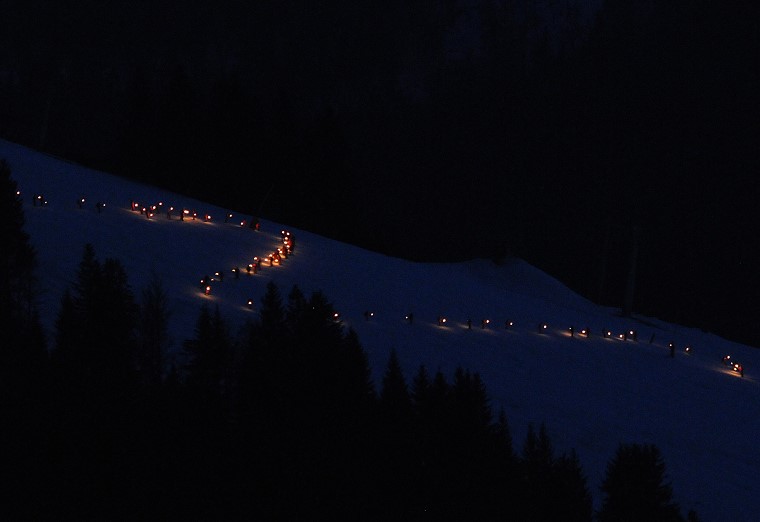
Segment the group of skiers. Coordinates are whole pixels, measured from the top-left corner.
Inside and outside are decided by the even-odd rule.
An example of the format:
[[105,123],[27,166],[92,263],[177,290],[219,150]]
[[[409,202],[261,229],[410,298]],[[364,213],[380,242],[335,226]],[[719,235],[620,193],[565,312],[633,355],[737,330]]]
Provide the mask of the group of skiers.
[[[282,261],[294,252],[294,235],[288,230],[281,230],[281,244],[263,259],[257,256],[244,268],[249,275],[256,275],[267,262],[269,266],[281,265]],[[167,219],[171,219],[176,211],[174,207],[160,202],[150,205],[144,206],[133,200],[130,203],[130,209],[150,219],[165,212]],[[205,275],[200,280],[201,291],[206,295],[210,295],[212,282],[224,282],[224,271],[216,271],[212,277]],[[722,362],[744,377],[744,366],[731,360],[730,356],[725,356]],[[186,218],[194,220],[198,218],[198,212],[184,208],[177,212],[180,222]],[[637,341],[637,331],[628,330],[614,337],[623,341]],[[40,193],[35,193],[32,198],[33,206],[43,207],[48,205],[48,200]],[[440,314],[436,320],[439,327],[448,326],[448,319]],[[537,325],[537,333],[542,334],[548,332],[548,325],[542,322]],[[250,228],[259,231],[261,225],[255,217],[250,220]],[[484,318],[480,322],[481,329],[487,329],[491,323],[490,319]],[[101,201],[96,201],[95,207],[99,214],[107,205]],[[85,205],[86,199],[83,195],[75,202],[81,210]],[[600,335],[606,339],[613,337],[611,330],[603,329]],[[413,324],[414,315],[410,312],[403,317],[408,324]],[[587,338],[591,336],[588,328],[584,328],[576,333]],[[672,341],[668,345],[670,357],[675,357],[675,345]],[[374,318],[374,312],[364,311],[364,317],[367,322]],[[235,279],[239,278],[241,270],[236,266],[231,269]],[[504,323],[505,330],[514,327],[514,322],[508,319]],[[233,214],[227,212],[224,223],[233,222]],[[570,336],[575,338],[576,332],[572,326],[567,329]],[[472,320],[468,318],[465,325],[468,330],[472,330]],[[209,222],[213,218],[207,213],[202,216],[204,221]],[[688,355],[692,353],[692,346],[687,346],[684,351]],[[248,298],[247,307],[253,309],[253,300]],[[246,219],[237,223],[241,226],[246,226]],[[654,333],[648,343],[652,344],[654,340]],[[22,195],[18,190],[17,195]]]
[[737,362],[732,359],[730,355],[725,355],[722,359],[723,364],[729,367],[733,371],[737,372],[742,377],[744,377],[744,369],[742,364]]
[[[604,339],[617,339],[621,341],[638,341],[638,334],[636,330],[630,329],[614,336],[612,331],[607,329],[603,329],[600,336]],[[742,377],[744,377],[744,370],[743,365],[732,360],[729,354],[722,359],[723,364],[727,366],[733,371],[737,372]],[[570,337],[574,337],[577,335],[587,338],[591,337],[590,329],[586,328],[577,331],[571,326],[566,330]],[[548,324],[544,322],[538,322],[535,333],[544,334],[548,332]],[[439,327],[445,327],[449,323],[445,316],[439,315],[437,319],[437,323]],[[669,354],[671,358],[675,358],[675,342],[668,342]],[[693,355],[693,349],[691,345],[686,345],[683,350],[686,355]],[[481,329],[486,329],[491,321],[488,319],[481,319]],[[505,320],[504,325],[505,329],[511,329],[515,324],[510,320]],[[464,324],[467,330],[472,330],[472,321],[469,317]],[[405,316],[406,323],[412,324],[412,314],[410,313]],[[649,344],[653,344],[655,337],[653,333],[649,340]],[[365,319],[369,319],[365,311]]]
[[[135,212],[137,212],[149,219],[165,213],[167,219],[172,219],[172,217],[176,211],[175,207],[170,205],[166,205],[161,201],[154,204],[146,205],[141,205],[138,201],[130,200],[130,209]],[[198,213],[194,210],[184,208],[177,212],[180,221],[184,221],[186,218],[194,220],[198,217]],[[207,214],[203,217],[210,221],[210,215]]]
[[[42,193],[35,193],[32,198],[32,205],[35,207],[44,207],[48,206],[48,201]],[[97,201],[95,204],[95,208],[98,213],[102,212],[106,205],[104,201]],[[76,204],[79,209],[83,209],[85,206],[86,198],[83,196],[77,199]],[[16,195],[21,197],[21,192],[17,191]]]
[[[180,221],[200,219],[197,210],[187,208],[177,209],[173,206],[165,204],[161,201],[150,205],[142,205],[133,199],[130,203],[130,209],[143,215],[149,219],[165,213],[167,219],[171,220],[176,213]],[[281,230],[282,246],[276,249],[263,259],[257,256],[253,258],[252,262],[247,264],[245,269],[248,274],[255,275],[262,269],[264,260],[271,266],[278,265],[293,252],[294,246],[293,234],[287,230]],[[224,281],[224,270],[215,272],[213,276],[205,275],[200,279],[200,290],[206,295],[210,295],[212,290],[212,283],[220,283]],[[233,223],[243,227],[247,225],[255,231],[260,231],[260,222],[255,216],[249,221],[245,219],[238,221],[234,220],[234,214],[227,212],[224,219],[225,224]],[[231,270],[235,279],[239,279],[241,270],[239,266],[234,266]],[[201,219],[205,222],[212,222],[212,217],[210,213],[203,213]],[[249,309],[253,309],[253,300],[249,299],[246,304]]]
[[[131,210],[145,216],[149,219],[159,215],[165,214],[166,218],[171,220],[176,213],[180,221],[190,220],[194,221],[199,218],[198,212],[194,209],[183,208],[178,210],[173,206],[164,204],[162,201],[148,205],[142,205],[134,200],[130,200],[130,207]],[[257,218],[253,217],[250,221],[250,228],[259,231],[261,226]],[[213,218],[210,213],[203,213],[201,219],[205,222],[211,222]],[[224,220],[225,224],[233,222],[233,213],[227,213]],[[245,218],[236,223],[243,228],[248,222]],[[103,208],[106,205],[102,204]]]
[[[293,254],[295,246],[293,233],[287,230],[281,230],[281,237],[282,245],[273,250],[270,254],[263,258],[255,256],[252,261],[246,265],[245,270],[250,275],[256,275],[266,263],[270,266],[280,265],[284,259]],[[210,295],[213,282],[224,282],[224,271],[216,271],[213,276],[204,275],[200,280],[200,289],[206,295]],[[239,279],[241,271],[240,266],[233,266],[231,271],[235,280]],[[258,231],[260,227],[258,220],[253,219],[251,228]],[[253,299],[248,299],[246,305],[250,309],[254,308]],[[232,218],[232,214],[227,214],[226,222],[230,222]],[[244,220],[241,224],[241,227],[245,224]]]

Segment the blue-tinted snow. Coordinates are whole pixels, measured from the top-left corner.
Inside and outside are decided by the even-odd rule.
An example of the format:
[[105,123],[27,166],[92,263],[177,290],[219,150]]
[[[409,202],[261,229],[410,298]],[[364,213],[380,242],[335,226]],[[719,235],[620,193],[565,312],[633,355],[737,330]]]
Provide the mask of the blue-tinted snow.
[[[505,408],[518,450],[530,423],[545,423],[558,452],[576,449],[598,506],[601,500],[599,488],[607,463],[620,443],[654,443],[661,449],[677,500],[685,510],[695,508],[703,520],[755,521],[760,513],[760,451],[755,441],[760,430],[760,351],[703,332],[648,318],[622,319],[615,309],[599,307],[570,291],[560,282],[516,258],[497,266],[485,259],[461,263],[415,263],[387,257],[263,219],[261,232],[222,222],[228,210],[53,158],[0,140],[0,158],[6,158],[23,194],[26,227],[39,258],[40,301],[44,322],[51,334],[62,291],[74,278],[85,242],[93,243],[98,258],[115,257],[124,264],[137,299],[154,271],[161,279],[171,299],[173,347],[177,351],[183,339],[190,337],[202,302],[217,305],[234,329],[256,313],[244,306],[249,297],[259,301],[269,280],[275,280],[285,297],[294,283],[307,294],[321,289],[340,312],[346,325],[355,328],[373,366],[375,382],[379,383],[391,347],[397,350],[409,381],[420,364],[451,377],[458,365],[482,375],[495,409]],[[242,273],[236,281],[230,270],[234,265],[242,268],[256,256],[266,256],[280,244],[280,230],[286,228],[293,232],[297,251],[278,267],[266,267],[255,277]],[[132,199],[146,205],[159,202],[210,213],[214,219],[209,223],[157,216],[151,220],[128,209]],[[198,290],[201,276],[225,270],[224,283],[215,284],[210,297]],[[728,371],[720,362],[727,352],[746,366],[744,379]],[[633,327],[638,333],[638,342],[600,338],[603,327],[617,335]],[[592,338],[569,337],[569,327],[591,329]],[[31,202],[34,193],[45,194],[47,207],[34,207]],[[444,329],[435,324],[439,314],[450,320]],[[546,334],[537,334],[537,324],[545,321],[549,326]],[[669,358],[668,342],[676,343],[675,359]],[[107,203],[101,215],[94,210],[97,200]],[[413,311],[415,322],[410,326],[402,318]],[[364,310],[375,312],[370,322],[363,319]],[[84,195],[86,206],[80,210],[75,202]],[[682,352],[685,345],[693,346],[692,356]],[[491,321],[486,330],[479,327],[485,317]],[[512,329],[503,328],[506,320],[515,321]],[[472,331],[465,327],[468,318],[472,319]],[[251,218],[235,214],[235,220]]]

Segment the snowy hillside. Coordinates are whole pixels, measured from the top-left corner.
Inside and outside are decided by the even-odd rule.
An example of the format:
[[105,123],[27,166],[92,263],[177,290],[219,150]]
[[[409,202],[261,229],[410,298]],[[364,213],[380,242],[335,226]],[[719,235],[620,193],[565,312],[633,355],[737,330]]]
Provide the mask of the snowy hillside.
[[[458,365],[482,375],[495,410],[504,407],[518,448],[530,424],[545,423],[558,452],[576,448],[598,508],[605,467],[620,443],[654,443],[661,449],[676,498],[685,512],[693,507],[704,521],[751,521],[760,517],[760,454],[755,441],[760,429],[760,351],[696,330],[665,323],[652,318],[625,319],[578,296],[552,278],[516,258],[498,266],[484,259],[452,264],[419,264],[384,256],[262,219],[260,232],[238,223],[252,216],[236,214],[225,224],[227,212],[234,212],[49,157],[0,140],[0,157],[7,160],[22,193],[27,229],[39,258],[40,301],[44,324],[51,334],[63,289],[74,279],[85,243],[93,243],[97,258],[115,257],[124,264],[137,299],[153,272],[160,277],[171,299],[173,349],[178,351],[183,339],[190,337],[202,302],[218,306],[233,328],[253,315],[268,281],[273,280],[285,295],[295,283],[307,294],[321,289],[339,311],[345,324],[354,327],[368,355],[378,384],[391,348],[396,348],[409,380],[420,364],[451,376]],[[254,276],[243,269],[255,256],[264,257],[281,245],[280,230],[289,229],[295,238],[295,252],[278,266],[265,266]],[[170,220],[165,212],[150,219],[129,207],[132,200],[144,205],[159,203],[197,211],[199,219],[179,221],[176,211]],[[209,296],[200,291],[200,278],[218,271],[225,273],[223,282],[214,282]],[[726,353],[745,365],[743,378],[720,362]],[[44,195],[47,206],[32,205],[34,194]],[[633,329],[637,339],[622,340],[618,336]],[[675,343],[675,357],[671,358],[668,343]],[[101,213],[96,211],[95,202],[106,203]],[[207,212],[213,217],[208,223],[199,218]],[[243,270],[237,279],[231,269],[236,266]],[[447,318],[446,326],[438,326],[439,315]],[[537,326],[544,321],[548,328],[539,334]],[[592,332],[589,338],[579,333],[585,327]],[[409,234],[425,234],[410,225]],[[86,202],[80,209],[76,202],[84,196]],[[403,318],[413,312],[413,325]],[[607,339],[600,334],[607,329],[613,334]],[[367,321],[365,311],[374,313]]]

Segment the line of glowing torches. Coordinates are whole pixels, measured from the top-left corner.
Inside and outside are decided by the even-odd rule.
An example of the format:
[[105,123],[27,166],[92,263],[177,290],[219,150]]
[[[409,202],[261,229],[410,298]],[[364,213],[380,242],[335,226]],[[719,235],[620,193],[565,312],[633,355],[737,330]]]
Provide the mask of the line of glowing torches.
[[[279,247],[265,258],[269,263],[269,267],[281,264],[282,259],[286,259],[288,255],[292,254],[292,249],[293,241],[291,232],[282,229],[281,234],[283,243],[283,247]],[[262,265],[262,260],[256,255],[251,263],[246,266],[246,273],[254,275],[258,272]],[[211,281],[207,281],[203,277],[201,284],[205,296],[211,295],[211,287],[210,282],[216,280],[211,277]],[[238,267],[233,267],[231,270],[237,279],[239,275],[240,271]],[[248,309],[253,309],[254,303],[252,299],[248,299],[246,305]],[[223,275],[216,271],[215,276],[219,281],[223,281]],[[334,318],[337,322],[340,316],[336,313]],[[228,219],[232,219],[232,214],[228,214]],[[239,223],[244,227],[245,221]]]
[[[172,214],[175,212],[176,208],[172,206],[166,206],[162,201],[155,204],[144,206],[137,202],[132,200],[131,205],[131,210],[145,215],[149,219],[166,211],[167,218],[171,219]],[[179,213],[180,220],[188,219],[193,220],[199,219],[197,211],[184,208]],[[203,222],[211,222],[213,218],[208,212],[202,215]],[[228,223],[232,221],[234,217],[232,213],[227,213],[224,222]],[[246,220],[242,219],[238,224],[242,227],[246,225]]]

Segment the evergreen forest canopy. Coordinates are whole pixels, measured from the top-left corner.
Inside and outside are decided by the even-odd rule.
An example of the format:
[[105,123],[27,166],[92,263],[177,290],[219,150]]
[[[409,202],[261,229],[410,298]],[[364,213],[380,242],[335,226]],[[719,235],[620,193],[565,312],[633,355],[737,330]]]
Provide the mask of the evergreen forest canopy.
[[[119,259],[100,260],[91,244],[85,245],[73,282],[61,299],[52,346],[46,347],[35,310],[34,271],[36,254],[23,230],[23,209],[7,164],[0,160],[0,179],[4,212],[2,263],[9,268],[0,280],[0,309],[5,341],[0,352],[0,411],[6,424],[3,431],[4,473],[14,487],[6,508],[38,520],[59,519],[62,512],[79,519],[103,519],[118,513],[121,518],[280,519],[357,518],[363,520],[416,519],[593,520],[592,497],[576,453],[556,455],[544,425],[530,426],[521,449],[515,449],[504,412],[494,418],[486,389],[478,374],[459,367],[450,379],[421,367],[411,381],[404,375],[395,352],[391,351],[378,393],[356,332],[335,320],[332,304],[319,290],[307,297],[294,285],[285,298],[270,280],[261,299],[260,314],[235,334],[217,310],[201,304],[195,329],[182,344],[184,358],[168,360],[167,330],[171,318],[160,278],[154,277],[137,296]],[[610,462],[601,489],[604,496],[597,520],[684,521],[666,478],[665,464],[656,445],[621,444]],[[699,520],[693,510],[687,520]]]
[[751,130],[758,119],[758,40],[753,23],[760,18],[757,5],[732,6],[699,0],[606,1],[595,3],[512,0],[351,2],[163,2],[137,3],[25,2],[5,0],[0,45],[0,133],[1,137],[99,168],[392,255],[419,260],[451,260],[518,255],[599,303],[621,306],[634,252],[637,261],[633,310],[760,346],[739,296],[754,296],[760,290],[752,241],[759,232],[752,211],[758,191],[754,177],[760,162]]

